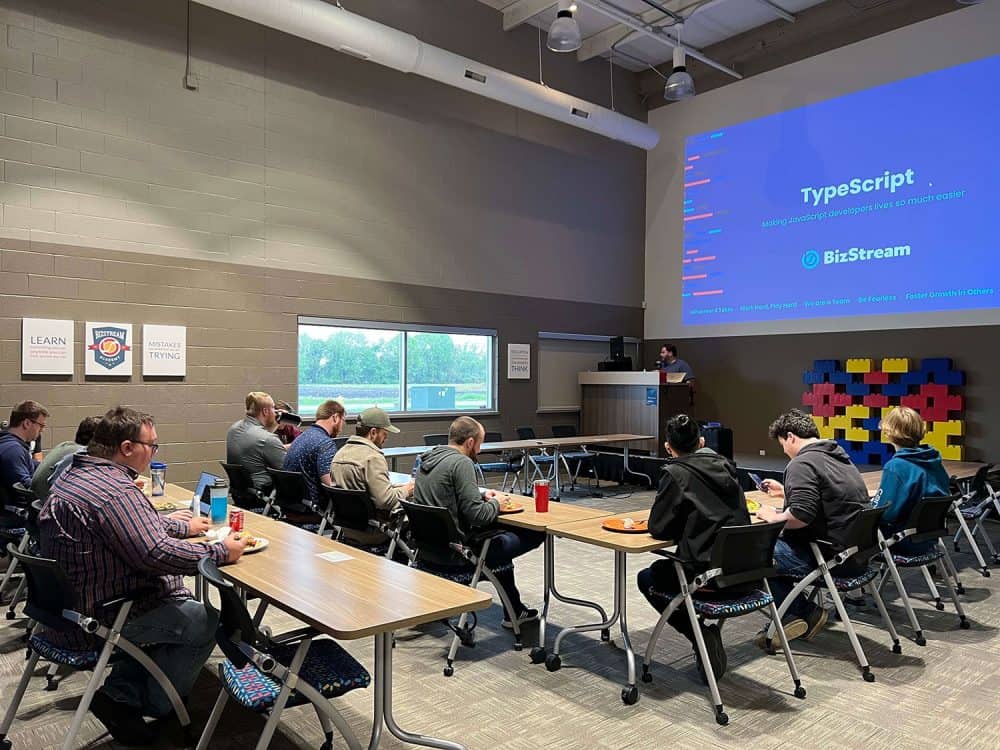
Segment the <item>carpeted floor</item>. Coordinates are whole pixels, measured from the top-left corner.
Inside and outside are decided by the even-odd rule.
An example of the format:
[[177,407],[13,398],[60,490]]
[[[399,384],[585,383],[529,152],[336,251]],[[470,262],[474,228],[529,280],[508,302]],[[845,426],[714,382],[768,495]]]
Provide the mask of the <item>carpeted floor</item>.
[[[460,741],[471,750],[541,748],[556,750],[576,748],[853,748],[902,750],[933,747],[993,750],[1000,746],[1000,641],[998,637],[1000,573],[984,579],[970,567],[971,556],[958,555],[972,629],[961,631],[950,605],[941,613],[928,604],[920,573],[905,574],[928,640],[924,648],[914,645],[902,608],[889,587],[889,610],[904,639],[902,655],[891,654],[888,634],[872,626],[879,618],[873,605],[852,610],[860,621],[859,636],[878,679],[872,684],[863,682],[843,628],[836,623],[810,643],[795,642],[794,651],[809,697],[795,700],[783,657],[763,655],[751,642],[763,619],[757,614],[728,621],[724,630],[730,665],[720,687],[731,721],[727,728],[715,725],[706,688],[699,682],[689,646],[668,627],[659,641],[652,684],[640,683],[640,701],[625,707],[618,696],[626,673],[616,631],[611,644],[600,643],[597,632],[566,639],[561,672],[551,673],[529,662],[528,650],[513,652],[509,633],[501,628],[499,606],[480,615],[476,648],[461,649],[453,678],[440,673],[450,634],[439,624],[400,633],[395,654],[396,718],[404,729]],[[59,747],[87,676],[65,674],[56,692],[45,692],[41,668],[20,708],[9,738],[19,750]],[[594,598],[610,609],[612,561],[611,552],[560,539],[556,545],[557,583],[564,594]],[[5,709],[24,665],[23,623],[0,621],[0,709]],[[271,748],[318,748],[323,740],[314,711],[304,706],[285,711]],[[211,746],[215,748],[252,748],[263,724],[262,718],[229,705]],[[358,690],[335,702],[365,746],[370,731],[372,691]],[[655,622],[654,612],[635,589],[631,589],[628,612],[633,645],[641,656]],[[518,582],[527,603],[541,601],[542,553],[538,550],[517,561]],[[625,512],[649,506],[652,493],[610,496],[617,488],[608,487],[606,498],[566,497],[565,501]],[[191,713],[199,732],[219,691],[214,669],[204,671],[191,701]],[[556,602],[551,610],[551,640],[558,628],[590,620],[593,613]],[[79,746],[115,748],[97,720],[88,715],[78,742]],[[158,748],[181,747],[179,729],[174,722],[160,726]],[[372,670],[372,640],[343,644]],[[291,619],[272,609],[266,620],[276,632],[293,626]],[[652,556],[638,555],[629,559],[629,583]],[[381,748],[405,746],[384,732]],[[533,628],[525,642],[534,643]]]

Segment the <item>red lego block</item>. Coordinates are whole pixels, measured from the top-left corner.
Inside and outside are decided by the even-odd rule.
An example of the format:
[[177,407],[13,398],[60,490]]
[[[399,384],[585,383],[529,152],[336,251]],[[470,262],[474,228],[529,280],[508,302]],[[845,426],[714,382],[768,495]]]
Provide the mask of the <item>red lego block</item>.
[[953,411],[960,412],[964,410],[964,396],[960,395],[951,395],[943,399],[943,406],[949,411]]
[[829,398],[829,404],[835,407],[845,407],[854,405],[854,397],[845,393],[834,393]]
[[871,394],[862,398],[862,402],[865,407],[875,407],[882,408],[890,406],[890,402],[889,397],[882,394]]
[[836,416],[835,407],[831,405],[818,405],[813,407],[812,412],[813,415],[819,417],[831,417]]
[[948,421],[948,410],[945,408],[934,406],[932,407],[928,407],[919,412],[921,416],[926,422],[944,422]]
[[890,382],[889,378],[890,374],[886,372],[874,371],[873,372],[865,373],[863,377],[863,382],[866,384],[871,384],[884,385]]
[[813,384],[813,394],[832,395],[835,393],[835,384],[830,383]]
[[821,397],[811,392],[803,392],[801,399],[801,404],[808,406],[814,406],[821,402]]
[[924,416],[923,412],[928,406],[926,397],[919,394],[911,394],[900,398],[900,405],[914,409],[923,416]]
[[946,385],[932,384],[931,383],[920,385],[919,394],[928,399],[942,399],[948,397],[948,386]]

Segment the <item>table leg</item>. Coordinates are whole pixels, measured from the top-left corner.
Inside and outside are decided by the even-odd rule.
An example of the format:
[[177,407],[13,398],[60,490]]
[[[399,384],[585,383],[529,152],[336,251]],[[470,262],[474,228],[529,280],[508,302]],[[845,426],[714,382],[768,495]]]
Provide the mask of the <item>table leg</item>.
[[627,576],[626,553],[615,550],[615,589],[614,593],[615,601],[615,608],[619,613],[619,623],[625,652],[627,668],[627,684],[623,689],[621,695],[623,702],[630,706],[638,700],[638,691],[636,685],[635,655],[631,645],[627,622]]
[[645,478],[651,486],[653,483],[651,477],[643,473],[632,471],[629,467],[629,449],[627,443],[623,449],[623,480],[626,480],[627,475],[631,474]]
[[560,468],[559,464],[560,458],[559,446],[554,446],[553,451],[553,468],[555,488],[553,499],[557,500],[561,497],[560,476]]
[[383,723],[394,736],[408,743],[448,750],[467,750],[464,746],[458,743],[417,734],[406,732],[397,725],[392,712],[392,684],[393,632],[388,632],[375,635],[375,695],[373,728],[368,750],[377,749],[381,736],[381,730]]

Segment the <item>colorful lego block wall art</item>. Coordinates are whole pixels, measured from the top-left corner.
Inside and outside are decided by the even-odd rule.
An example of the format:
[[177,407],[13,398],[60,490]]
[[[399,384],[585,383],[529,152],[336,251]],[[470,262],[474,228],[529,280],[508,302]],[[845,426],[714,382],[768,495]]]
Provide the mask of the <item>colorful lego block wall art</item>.
[[879,420],[894,407],[902,405],[915,409],[928,425],[924,442],[937,448],[945,459],[964,460],[964,447],[961,442],[965,432],[963,387],[965,383],[965,373],[954,368],[951,358],[922,359],[916,367],[908,358],[849,358],[841,366],[841,360],[815,360],[812,368],[803,374],[803,383],[810,388],[802,395],[802,404],[810,408],[822,438],[837,440],[856,463],[881,465],[891,457],[893,448],[880,440]]

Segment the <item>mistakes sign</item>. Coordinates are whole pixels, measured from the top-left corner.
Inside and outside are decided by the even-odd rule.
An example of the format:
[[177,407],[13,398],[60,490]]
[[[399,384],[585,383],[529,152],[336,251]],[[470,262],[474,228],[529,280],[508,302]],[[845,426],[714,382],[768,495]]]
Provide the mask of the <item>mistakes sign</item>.
[[143,376],[186,376],[186,326],[177,326],[145,324],[142,329]]

